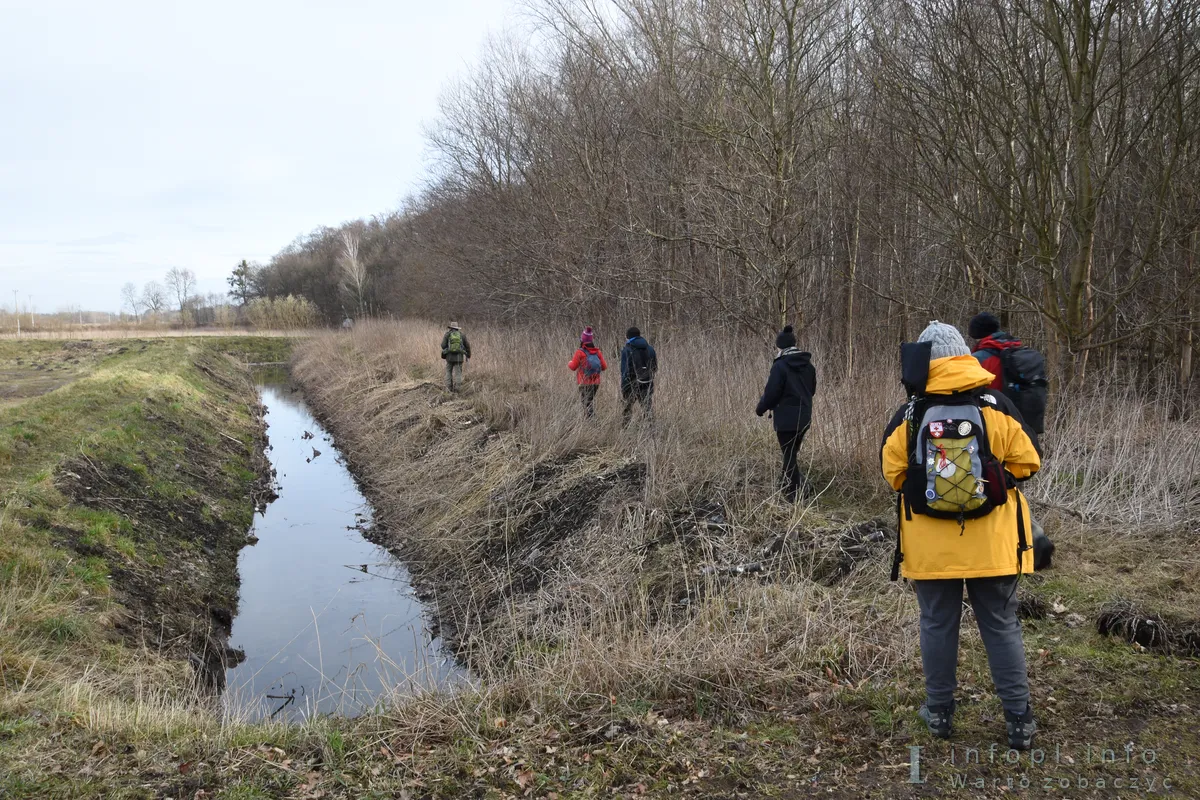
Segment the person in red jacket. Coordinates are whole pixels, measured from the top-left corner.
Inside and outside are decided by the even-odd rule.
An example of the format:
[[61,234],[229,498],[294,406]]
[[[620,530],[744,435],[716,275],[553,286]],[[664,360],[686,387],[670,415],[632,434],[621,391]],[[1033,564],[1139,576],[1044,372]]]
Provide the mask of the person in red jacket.
[[1023,346],[1020,340],[1001,330],[999,320],[993,315],[987,312],[981,312],[969,321],[968,334],[976,342],[971,352],[984,368],[995,376],[990,388],[1000,391],[1005,391],[1001,354],[1003,350],[1017,349]]
[[[1000,329],[1000,321],[990,312],[982,312],[971,318],[968,327],[968,335],[976,342],[971,352],[984,369],[993,374],[994,378],[989,388],[1003,392],[1008,391],[1004,381],[1001,351],[1023,347],[1023,342]],[[1031,514],[1030,521],[1034,552],[1034,568],[1039,571],[1051,567],[1056,547],[1045,532],[1043,527]],[[1038,434],[1043,433],[1035,423],[1033,430]]]
[[594,331],[590,325],[583,330],[580,339],[580,346],[575,352],[567,367],[576,373],[577,384],[586,415],[590,417],[594,415],[594,404],[601,380],[601,373],[607,369],[607,364],[602,353],[594,344]]

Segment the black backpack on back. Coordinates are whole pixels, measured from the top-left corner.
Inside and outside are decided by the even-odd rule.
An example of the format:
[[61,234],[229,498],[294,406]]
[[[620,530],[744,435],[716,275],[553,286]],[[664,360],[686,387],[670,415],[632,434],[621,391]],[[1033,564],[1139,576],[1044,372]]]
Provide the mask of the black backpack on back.
[[648,348],[644,347],[631,347],[630,359],[632,370],[632,377],[634,382],[640,384],[648,384],[653,382],[654,378],[654,374],[651,364]]
[[990,355],[997,355],[1001,362],[1003,391],[1020,413],[1025,423],[1037,434],[1044,434],[1044,420],[1048,397],[1048,381],[1043,355],[1030,347],[1023,347],[1001,350],[982,349],[976,353],[981,362]]

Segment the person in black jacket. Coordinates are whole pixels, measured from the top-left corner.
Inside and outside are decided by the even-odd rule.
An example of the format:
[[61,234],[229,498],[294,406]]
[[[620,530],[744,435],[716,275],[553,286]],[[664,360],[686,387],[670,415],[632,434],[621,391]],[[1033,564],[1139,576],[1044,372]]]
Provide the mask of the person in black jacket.
[[781,450],[783,463],[783,480],[785,495],[789,502],[795,502],[800,493],[809,494],[812,488],[796,462],[798,450],[811,424],[812,402],[816,389],[816,372],[811,363],[810,353],[799,350],[793,328],[789,324],[778,335],[776,341],[778,352],[773,363],[763,395],[755,411],[759,417],[772,410],[774,426]]
[[620,387],[624,403],[623,408],[623,422],[626,426],[631,422],[634,404],[640,404],[643,408],[646,419],[651,417],[655,378],[658,367],[657,356],[654,349],[641,334],[637,326],[627,329],[627,341],[621,353]]

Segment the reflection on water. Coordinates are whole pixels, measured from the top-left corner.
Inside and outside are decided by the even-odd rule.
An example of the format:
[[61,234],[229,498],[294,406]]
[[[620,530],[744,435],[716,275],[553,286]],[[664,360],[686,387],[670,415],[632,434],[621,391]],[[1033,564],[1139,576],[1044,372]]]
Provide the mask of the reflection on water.
[[463,678],[431,636],[403,566],[382,549],[363,539],[361,529],[370,522],[371,511],[323,428],[314,419],[300,397],[274,381],[261,388],[269,429],[271,460],[277,472],[279,496],[253,524],[258,543],[243,549],[239,557],[240,589],[239,612],[232,626],[231,646],[245,649],[246,661],[227,671],[228,685],[224,701],[228,712],[255,717],[297,718],[316,713],[361,714],[392,692],[406,692]]

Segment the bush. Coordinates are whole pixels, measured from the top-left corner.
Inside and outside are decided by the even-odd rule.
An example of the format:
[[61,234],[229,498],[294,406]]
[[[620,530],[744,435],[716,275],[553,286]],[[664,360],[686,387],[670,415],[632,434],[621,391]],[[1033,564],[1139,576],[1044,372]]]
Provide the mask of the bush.
[[289,295],[285,297],[267,298],[259,298],[250,302],[246,308],[247,320],[257,328],[279,330],[292,330],[318,326],[320,319],[320,313],[316,306],[306,298]]

